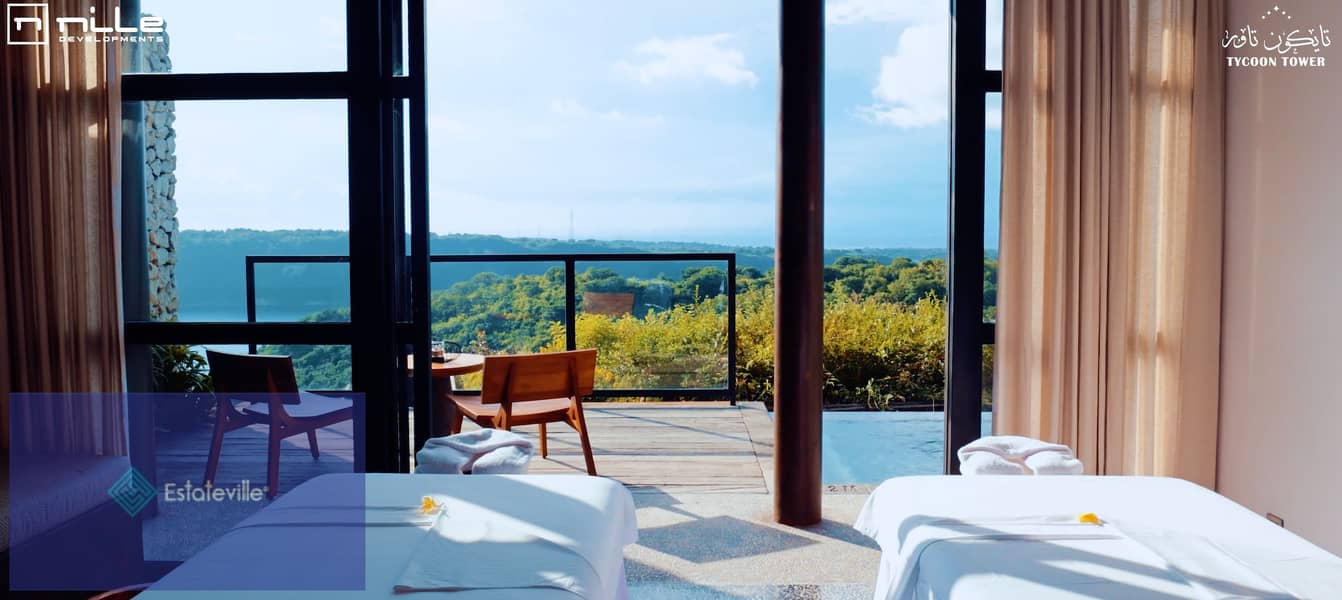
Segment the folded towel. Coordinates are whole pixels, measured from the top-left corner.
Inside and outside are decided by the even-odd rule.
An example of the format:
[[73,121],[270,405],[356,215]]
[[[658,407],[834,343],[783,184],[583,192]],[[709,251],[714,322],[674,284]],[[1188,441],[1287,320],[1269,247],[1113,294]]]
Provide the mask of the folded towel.
[[1042,452],[1057,452],[1064,453],[1068,456],[1074,456],[1071,449],[1067,446],[1021,436],[985,436],[966,445],[959,450],[958,454],[961,461],[965,460],[968,454],[976,452],[990,452],[1008,460],[1023,461],[1030,456]]
[[572,549],[529,533],[520,527],[514,528],[495,523],[463,518],[453,518],[445,511],[425,534],[394,586],[396,594],[419,592],[447,592],[489,589],[519,589],[552,588],[568,591],[580,598],[600,597],[604,589],[600,578],[587,558]]
[[994,454],[983,452],[970,454],[961,461],[960,470],[963,475],[1024,475],[1029,473],[1022,464],[1010,461]]
[[476,431],[441,437],[431,438],[416,455],[416,473],[455,474],[474,473],[479,474],[524,474],[534,453],[531,442],[519,435],[512,432],[492,429],[483,429]]
[[1067,453],[1048,451],[1034,454],[1024,459],[1024,464],[1034,475],[1081,475],[1084,471],[1084,463]]

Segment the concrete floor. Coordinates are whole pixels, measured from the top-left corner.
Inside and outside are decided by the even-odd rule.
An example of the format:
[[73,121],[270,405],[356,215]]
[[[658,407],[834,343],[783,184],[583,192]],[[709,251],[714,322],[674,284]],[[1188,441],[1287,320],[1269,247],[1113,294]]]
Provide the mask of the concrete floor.
[[850,527],[865,500],[865,494],[825,494],[823,504],[823,521],[815,527],[791,528],[772,521],[772,497],[768,494],[697,493],[664,494],[635,492],[641,541],[626,551],[626,565],[632,598],[843,598],[871,598],[879,559],[877,545]]

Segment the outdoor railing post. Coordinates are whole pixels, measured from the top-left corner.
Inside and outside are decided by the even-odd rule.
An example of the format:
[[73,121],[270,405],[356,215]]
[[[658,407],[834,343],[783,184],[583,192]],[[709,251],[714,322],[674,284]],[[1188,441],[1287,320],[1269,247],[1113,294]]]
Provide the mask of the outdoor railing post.
[[[257,310],[255,292],[255,257],[248,254],[245,258],[245,280],[246,302],[247,320],[250,324],[256,322],[257,317],[256,312]],[[257,354],[257,345],[254,343],[248,343],[249,354]]]
[[728,255],[727,262],[727,379],[728,398],[732,406],[737,405],[736,365],[737,339],[736,326],[737,284],[736,261],[735,253]]
[[570,256],[565,258],[565,317],[566,321],[565,328],[566,350],[572,351],[577,349],[576,344],[576,261],[574,257]]

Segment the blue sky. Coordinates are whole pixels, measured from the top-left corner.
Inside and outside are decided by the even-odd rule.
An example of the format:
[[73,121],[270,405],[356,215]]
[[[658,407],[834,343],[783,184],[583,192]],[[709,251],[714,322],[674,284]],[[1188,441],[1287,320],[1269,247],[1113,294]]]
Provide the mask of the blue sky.
[[[698,241],[772,245],[777,93],[777,1],[429,0],[429,94],[431,224],[432,231],[568,238],[570,213],[578,238]],[[826,245],[832,247],[945,246],[947,177],[946,7],[936,0],[832,0],[827,4],[826,107]],[[177,102],[178,198],[182,228],[347,228],[346,151],[343,102],[335,101]],[[229,10],[196,0],[143,0],[144,10],[166,17],[176,72],[343,70],[343,0],[242,1]],[[219,26],[231,14],[269,15],[242,28]],[[996,122],[988,128],[990,181],[996,181]],[[990,228],[995,230],[995,189],[990,189]],[[1000,3],[990,3],[991,19],[1000,23]]]

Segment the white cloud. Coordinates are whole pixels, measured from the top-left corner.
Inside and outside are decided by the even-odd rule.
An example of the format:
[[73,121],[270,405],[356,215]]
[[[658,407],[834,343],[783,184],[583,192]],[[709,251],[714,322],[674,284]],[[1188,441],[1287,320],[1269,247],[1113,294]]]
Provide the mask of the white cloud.
[[868,22],[879,23],[917,23],[946,19],[949,8],[942,2],[926,0],[834,0],[826,4],[826,20],[829,25],[849,25]]
[[744,84],[753,87],[758,83],[758,76],[747,68],[744,54],[739,50],[726,45],[732,39],[728,33],[672,39],[652,38],[639,43],[634,49],[635,54],[647,60],[637,63],[621,61],[616,66],[646,85],[661,80],[711,80],[730,85]]
[[661,114],[648,115],[629,113],[617,110],[610,110],[600,111],[591,108],[574,99],[568,98],[556,98],[551,100],[551,110],[555,113],[565,117],[592,118],[613,122],[644,126],[659,126],[664,124],[665,120]]
[[[949,102],[949,46],[948,11],[945,3],[922,0],[833,0],[826,5],[827,23],[832,26],[853,25],[865,23],[904,24],[894,53],[881,58],[877,82],[872,92],[874,103],[858,108],[858,114],[874,122],[905,128],[914,128],[938,125],[948,120]],[[1002,13],[1000,3],[988,2],[987,29],[988,68],[1001,68]],[[990,109],[985,116],[985,124],[992,129],[1000,128],[1001,109]]]
[[902,31],[894,54],[882,57],[876,86],[873,90],[874,104],[859,109],[860,114],[876,122],[904,128],[912,128],[936,125],[947,120],[949,108],[947,22],[943,20],[907,27]]

